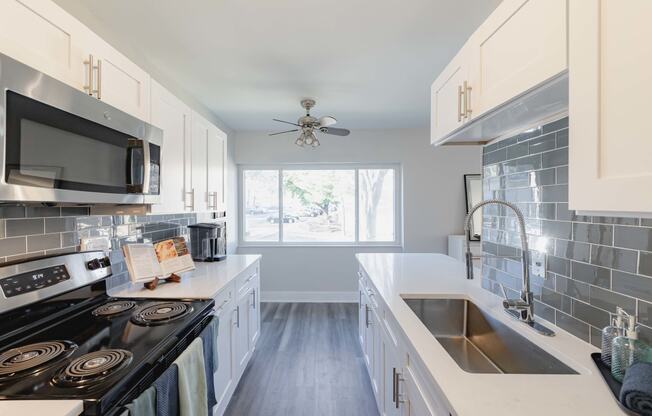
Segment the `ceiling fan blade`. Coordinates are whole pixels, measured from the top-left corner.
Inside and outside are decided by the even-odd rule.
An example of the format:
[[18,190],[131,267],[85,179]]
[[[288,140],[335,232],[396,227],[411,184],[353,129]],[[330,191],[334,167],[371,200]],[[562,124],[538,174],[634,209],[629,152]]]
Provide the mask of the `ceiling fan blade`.
[[350,130],[346,129],[338,128],[325,127],[321,127],[319,130],[323,133],[328,134],[342,136],[347,136],[350,134]]
[[337,121],[334,117],[330,116],[324,116],[319,119],[319,125],[322,127],[327,127],[333,125],[337,123]]
[[279,119],[273,119],[273,121],[275,121],[283,123],[290,124],[296,126],[301,127],[300,125],[293,122],[284,121]]
[[269,136],[273,136],[288,133],[292,132],[296,132],[300,129],[292,129],[294,130],[282,131],[283,132],[270,133]]

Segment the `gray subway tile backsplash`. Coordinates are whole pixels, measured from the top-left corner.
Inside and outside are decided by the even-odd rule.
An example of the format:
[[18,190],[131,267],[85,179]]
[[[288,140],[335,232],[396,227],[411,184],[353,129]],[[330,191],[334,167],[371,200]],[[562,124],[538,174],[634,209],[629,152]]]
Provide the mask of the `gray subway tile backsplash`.
[[[619,305],[631,313],[637,313],[642,326],[641,339],[652,341],[652,218],[637,218],[578,215],[568,207],[568,118],[564,118],[486,146],[484,150],[483,177],[485,197],[501,197],[518,205],[524,213],[530,248],[547,252],[547,280],[540,276],[532,276],[532,285],[535,296],[535,314],[557,325],[585,341],[599,345],[601,327],[609,323],[609,316]],[[483,251],[490,254],[518,253],[520,247],[517,229],[513,218],[504,208],[488,206],[483,210]],[[484,260],[482,287],[500,296],[500,289],[496,282],[507,284],[514,292],[520,289],[520,263],[510,260]]]
[[52,255],[72,252],[80,250],[80,239],[86,237],[106,237],[111,245],[110,257],[112,261],[113,275],[108,282],[111,287],[128,281],[127,271],[121,249],[123,244],[132,242],[155,241],[181,235],[187,235],[186,226],[201,221],[210,221],[213,213],[187,213],[139,216],[122,215],[110,216],[92,216],[88,207],[4,206],[0,208],[0,264],[9,261],[20,260],[45,255]]
[[5,228],[7,237],[22,236],[26,235],[43,234],[44,232],[44,218],[34,218],[32,219],[12,219],[6,220]]

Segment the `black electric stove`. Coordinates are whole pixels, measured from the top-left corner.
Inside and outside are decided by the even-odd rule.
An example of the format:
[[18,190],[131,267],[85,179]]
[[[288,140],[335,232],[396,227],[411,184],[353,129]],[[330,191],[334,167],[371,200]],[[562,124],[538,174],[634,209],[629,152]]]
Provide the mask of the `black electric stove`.
[[102,251],[45,258],[20,264],[0,267],[0,399],[73,399],[84,400],[84,415],[113,415],[147,388],[178,356],[210,321],[213,300],[111,299],[106,292],[105,278],[111,275],[109,260]]

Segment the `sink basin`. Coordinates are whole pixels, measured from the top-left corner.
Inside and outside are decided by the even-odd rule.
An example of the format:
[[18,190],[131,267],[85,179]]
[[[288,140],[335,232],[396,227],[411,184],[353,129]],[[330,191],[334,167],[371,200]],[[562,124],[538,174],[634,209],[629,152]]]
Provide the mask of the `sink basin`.
[[[471,373],[541,374],[578,374],[578,373],[506,325],[492,317],[470,301],[463,299],[416,299],[402,298],[462,369]],[[524,324],[524,330],[528,329]]]

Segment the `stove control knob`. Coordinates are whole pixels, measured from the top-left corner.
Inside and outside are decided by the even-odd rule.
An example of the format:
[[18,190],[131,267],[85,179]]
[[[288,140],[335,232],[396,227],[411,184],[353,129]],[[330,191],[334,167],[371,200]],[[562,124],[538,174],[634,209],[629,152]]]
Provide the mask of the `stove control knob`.
[[99,259],[94,259],[87,262],[87,268],[90,270],[94,270],[98,269],[102,267]]
[[99,258],[99,262],[101,266],[101,267],[105,268],[110,266],[111,264],[109,257],[104,257],[100,259]]

